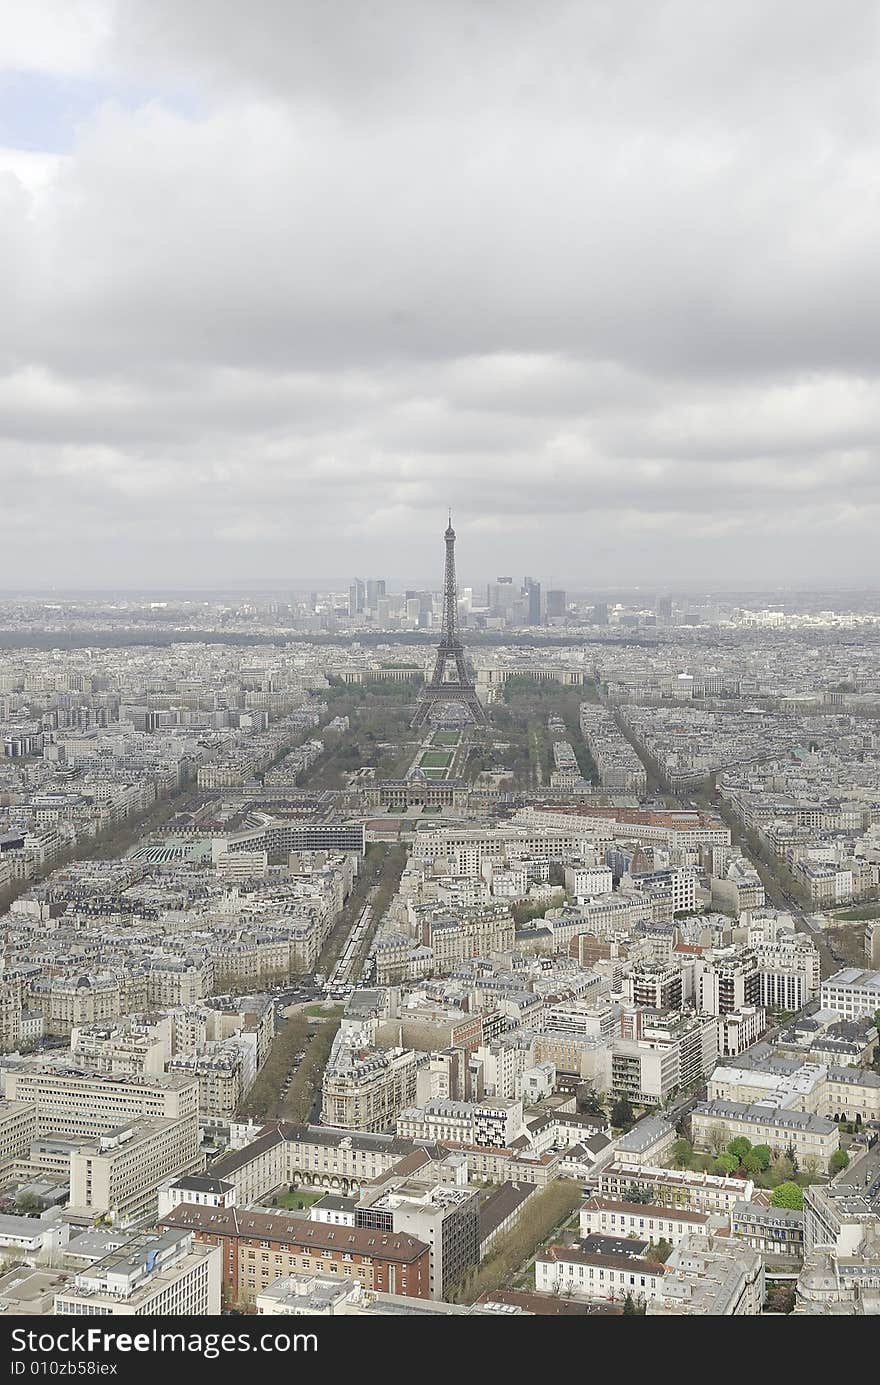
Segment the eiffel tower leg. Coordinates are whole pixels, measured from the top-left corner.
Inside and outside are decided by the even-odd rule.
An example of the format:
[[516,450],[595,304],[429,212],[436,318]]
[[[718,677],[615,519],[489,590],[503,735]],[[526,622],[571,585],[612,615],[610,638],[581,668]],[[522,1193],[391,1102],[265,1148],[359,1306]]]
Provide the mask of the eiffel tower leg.
[[474,721],[478,726],[485,727],[488,723],[485,711],[475,692],[469,695],[464,701]]
[[411,729],[418,729],[427,722],[432,703],[422,694],[413,717],[410,724]]

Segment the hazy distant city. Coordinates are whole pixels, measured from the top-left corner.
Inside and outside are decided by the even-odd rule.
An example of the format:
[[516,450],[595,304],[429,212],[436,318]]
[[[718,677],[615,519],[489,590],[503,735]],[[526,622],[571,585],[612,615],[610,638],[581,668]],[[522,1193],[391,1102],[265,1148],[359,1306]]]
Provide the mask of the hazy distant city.
[[470,1319],[477,1361],[511,1318],[563,1348],[561,1319],[880,1315],[880,398],[877,177],[880,10],[866,0],[709,6],[693,1],[485,6],[449,1],[32,0],[8,6],[0,55],[0,1333],[12,1342],[12,1374],[110,1374],[126,1352],[149,1354],[152,1370],[253,1353],[260,1375],[305,1350],[362,1368],[367,1329],[340,1319],[387,1318],[386,1360],[427,1320]]
[[775,602],[622,593],[599,600],[503,574],[483,588],[459,587],[451,517],[433,586],[394,591],[384,578],[356,577],[339,589],[254,596],[6,598],[0,606],[0,894],[4,943],[0,997],[2,1187],[0,1304],[12,1314],[365,1315],[874,1314],[880,1261],[880,682],[872,601],[790,594]]

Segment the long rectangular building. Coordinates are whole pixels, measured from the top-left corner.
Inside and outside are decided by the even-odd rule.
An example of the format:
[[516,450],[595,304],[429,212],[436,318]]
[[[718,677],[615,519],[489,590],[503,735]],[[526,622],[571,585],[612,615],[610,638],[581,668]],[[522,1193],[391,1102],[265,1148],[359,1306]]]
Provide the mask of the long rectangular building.
[[92,1138],[138,1118],[177,1120],[188,1116],[199,1117],[199,1087],[197,1078],[174,1074],[96,1074],[63,1063],[43,1064],[38,1063],[7,1068],[3,1073],[4,1095],[7,1100],[36,1106],[38,1135],[52,1134],[72,1138]]
[[430,1297],[430,1253],[428,1245],[407,1234],[381,1231],[363,1227],[339,1226],[279,1213],[247,1211],[235,1207],[213,1208],[181,1203],[162,1219],[161,1228],[192,1232],[197,1243],[222,1246],[224,1289],[229,1302],[247,1304],[280,1276],[318,1269],[360,1282],[364,1288],[425,1300]]

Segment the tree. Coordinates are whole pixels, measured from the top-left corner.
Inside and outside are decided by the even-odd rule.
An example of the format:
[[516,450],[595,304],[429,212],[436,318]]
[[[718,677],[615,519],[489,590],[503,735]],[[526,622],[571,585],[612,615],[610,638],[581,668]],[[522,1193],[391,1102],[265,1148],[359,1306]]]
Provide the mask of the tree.
[[590,1114],[602,1116],[606,1114],[600,1098],[594,1090],[590,1089],[582,1096],[579,1096],[577,1104],[580,1111],[584,1114]]
[[680,1169],[684,1169],[689,1168],[692,1160],[693,1152],[693,1147],[688,1139],[680,1138],[673,1143],[672,1150],[672,1154],[675,1168]]
[[35,1194],[23,1193],[16,1201],[15,1206],[18,1213],[27,1216],[39,1214],[43,1209],[43,1203]]
[[792,1286],[777,1282],[770,1287],[767,1297],[766,1307],[770,1312],[780,1314],[788,1314],[793,1311],[796,1300],[796,1289]]
[[795,1170],[791,1162],[785,1154],[780,1153],[772,1160],[771,1175],[774,1185],[790,1180],[794,1177]]
[[452,1290],[450,1295],[453,1302],[475,1302],[480,1295],[508,1284],[516,1271],[529,1262],[539,1247],[547,1243],[556,1228],[565,1224],[582,1200],[581,1190],[576,1181],[559,1179],[542,1190],[533,1192],[519,1221],[496,1241],[478,1267]]
[[770,1163],[771,1151],[767,1145],[752,1147],[746,1154],[743,1160],[743,1166],[749,1174],[758,1174],[766,1170]]
[[720,1124],[716,1124],[709,1129],[708,1136],[709,1146],[716,1156],[721,1154],[725,1147],[727,1136],[726,1128]]
[[616,1101],[611,1109],[611,1125],[618,1128],[628,1129],[634,1124],[635,1118],[632,1106],[628,1098],[624,1096]]
[[728,1143],[727,1148],[728,1153],[736,1158],[738,1164],[744,1164],[745,1159],[752,1147],[750,1140],[743,1136],[735,1138]]
[[790,1143],[786,1150],[786,1156],[790,1162],[794,1173],[797,1173],[798,1169],[798,1162],[795,1147]]
[[771,1206],[796,1210],[803,1210],[803,1192],[798,1184],[790,1181],[782,1183],[775,1188],[771,1197]]
[[721,1176],[728,1176],[734,1172],[739,1166],[738,1160],[734,1155],[722,1152],[717,1157],[714,1162],[713,1169],[715,1173]]
[[848,1153],[844,1149],[839,1149],[832,1154],[829,1163],[829,1171],[832,1177],[849,1166],[850,1161]]

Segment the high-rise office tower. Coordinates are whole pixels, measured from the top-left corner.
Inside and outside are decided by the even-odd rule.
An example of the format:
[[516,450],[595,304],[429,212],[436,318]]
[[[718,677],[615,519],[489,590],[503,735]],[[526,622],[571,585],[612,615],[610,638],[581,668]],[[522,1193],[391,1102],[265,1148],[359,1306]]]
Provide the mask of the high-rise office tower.
[[529,625],[540,625],[542,620],[541,609],[541,584],[531,577],[524,577],[523,593],[527,599],[528,606],[527,621]]
[[378,600],[385,597],[386,593],[386,584],[384,579],[368,579],[366,583],[366,606],[368,610],[375,611],[377,606]]
[[548,617],[566,616],[566,591],[555,589],[553,590],[548,590],[546,596],[546,613]]
[[517,592],[514,586],[512,576],[500,576],[487,589],[487,605],[492,612],[498,614],[508,614],[512,611],[517,599]]
[[349,589],[349,615],[352,616],[362,613],[365,607],[366,590],[364,582],[360,579],[355,579]]

